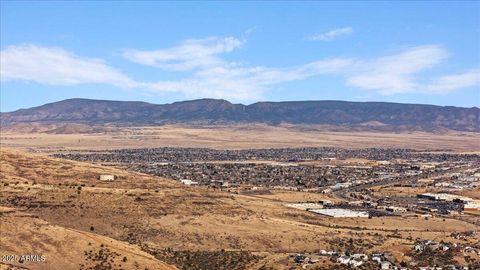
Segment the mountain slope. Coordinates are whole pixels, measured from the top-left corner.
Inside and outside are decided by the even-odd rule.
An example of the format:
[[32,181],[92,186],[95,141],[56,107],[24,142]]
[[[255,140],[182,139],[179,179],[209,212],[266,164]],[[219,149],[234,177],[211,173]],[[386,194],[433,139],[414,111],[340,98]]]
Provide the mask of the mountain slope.
[[329,125],[347,127],[362,127],[366,129],[391,131],[402,130],[420,130],[427,131],[450,130],[480,132],[480,109],[476,107],[472,108],[463,108],[459,107],[377,102],[316,101],[274,102],[260,102],[249,105],[233,104],[224,100],[206,99],[178,102],[170,104],[159,105],[141,102],[92,100],[84,99],[71,99],[1,114],[1,125],[9,125],[25,123],[41,123],[45,124],[72,123],[79,123],[91,125],[102,125],[106,124],[139,126],[172,123],[201,123],[205,124],[228,123],[265,123],[274,125],[284,123],[314,125]]

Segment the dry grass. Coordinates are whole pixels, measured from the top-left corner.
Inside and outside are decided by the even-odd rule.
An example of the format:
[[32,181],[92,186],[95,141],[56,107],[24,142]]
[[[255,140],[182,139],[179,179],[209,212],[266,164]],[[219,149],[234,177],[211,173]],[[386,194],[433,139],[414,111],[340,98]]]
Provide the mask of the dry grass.
[[4,131],[1,135],[1,147],[32,148],[40,150],[79,149],[100,149],[174,146],[181,147],[203,147],[221,149],[269,148],[278,147],[317,147],[328,146],[348,148],[383,147],[389,148],[444,149],[449,149],[461,151],[480,151],[480,133],[455,132],[436,134],[420,132],[405,133],[357,132],[332,132],[317,130],[302,130],[294,126],[245,125],[217,127],[193,127],[173,125],[155,127],[134,127],[113,129],[105,133],[87,134],[8,133]]
[[[2,207],[0,211],[2,232],[0,236],[1,245],[0,250],[1,255],[11,254],[20,255],[45,255],[45,262],[0,262],[0,269],[7,269],[11,266],[26,267],[26,269],[36,269],[41,270],[46,269],[140,269],[177,269],[160,261],[149,254],[140,250],[138,247],[97,234],[54,225],[24,212],[15,209]],[[98,253],[102,255],[95,260],[93,256]],[[106,268],[95,268],[101,265]]]

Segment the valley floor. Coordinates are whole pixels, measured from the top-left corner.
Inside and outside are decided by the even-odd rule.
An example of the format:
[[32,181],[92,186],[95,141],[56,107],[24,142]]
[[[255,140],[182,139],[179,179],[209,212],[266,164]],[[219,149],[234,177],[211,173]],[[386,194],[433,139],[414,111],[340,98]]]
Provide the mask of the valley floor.
[[191,126],[169,125],[154,127],[140,127],[106,128],[98,133],[94,133],[96,129],[86,130],[48,128],[40,126],[33,128],[22,129],[2,128],[0,146],[27,149],[33,148],[40,151],[56,151],[64,149],[107,149],[130,148],[159,147],[201,147],[219,149],[283,148],[288,147],[323,147],[362,148],[410,148],[419,150],[446,149],[460,151],[480,151],[480,134],[469,132],[447,132],[441,133],[407,132],[392,133],[382,132],[351,131],[345,130],[333,131],[328,127],[306,127],[286,125],[280,126],[259,125],[234,125],[210,127],[206,126]]

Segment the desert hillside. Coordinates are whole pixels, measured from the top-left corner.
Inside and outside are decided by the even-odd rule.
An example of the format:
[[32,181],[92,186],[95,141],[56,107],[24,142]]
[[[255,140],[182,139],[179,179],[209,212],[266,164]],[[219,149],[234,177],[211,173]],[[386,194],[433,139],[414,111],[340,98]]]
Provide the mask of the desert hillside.
[[[371,251],[379,249],[392,251],[395,257],[402,260],[416,238],[441,239],[453,242],[458,241],[449,235],[453,232],[477,230],[478,226],[467,222],[451,219],[431,218],[427,220],[413,215],[408,217],[379,217],[371,219],[353,218],[331,218],[304,211],[285,207],[287,201],[331,199],[335,201],[342,200],[334,195],[282,192],[272,197],[240,194],[203,187],[187,187],[171,180],[125,171],[119,168],[105,167],[78,162],[61,160],[16,150],[2,149],[0,206],[4,209],[1,216],[2,230],[7,228],[10,233],[2,234],[2,243],[13,243],[1,247],[2,254],[13,252],[23,254],[32,253],[32,246],[41,246],[35,251],[46,256],[45,269],[65,269],[69,266],[57,264],[58,254],[71,259],[64,264],[82,264],[85,270],[103,262],[90,259],[101,255],[109,262],[130,269],[130,263],[151,269],[170,269],[162,261],[183,269],[257,269],[263,266],[271,266],[281,270],[288,266],[288,254],[295,252],[317,252],[321,249]],[[19,229],[13,224],[21,224],[21,234],[23,238],[35,239],[24,245],[16,245],[12,242],[20,234],[14,232]],[[112,174],[118,177],[115,182],[98,181],[99,174]],[[66,239],[72,239],[74,248],[69,244],[67,249]],[[53,249],[48,243],[58,243]]]
[[2,233],[0,237],[2,255],[12,254],[21,255],[32,255],[41,257],[34,259],[41,262],[31,261],[26,257],[22,262],[9,262],[4,259],[0,265],[0,269],[37,269],[80,269],[84,270],[91,269],[164,269],[177,269],[176,267],[162,262],[151,255],[141,250],[136,246],[91,232],[73,229],[52,224],[21,209],[16,208],[0,207]]

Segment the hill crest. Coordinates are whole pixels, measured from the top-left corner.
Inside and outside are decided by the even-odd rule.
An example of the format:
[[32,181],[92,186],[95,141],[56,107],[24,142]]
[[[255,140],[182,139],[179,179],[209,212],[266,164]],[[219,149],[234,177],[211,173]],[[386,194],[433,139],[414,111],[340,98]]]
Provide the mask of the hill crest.
[[338,126],[344,128],[362,128],[366,130],[397,131],[428,131],[432,132],[448,130],[480,132],[480,109],[476,107],[470,108],[416,104],[409,104],[382,102],[358,102],[326,100],[322,101],[304,101],[258,102],[250,105],[234,104],[228,101],[219,99],[204,99],[176,102],[168,104],[155,104],[138,101],[116,101],[84,99],[76,98],[47,104],[40,106],[0,114],[2,126],[21,124],[50,124],[71,123],[93,125],[107,125],[130,126],[157,125],[177,123],[192,124],[261,123],[272,125],[284,124],[321,125]]

